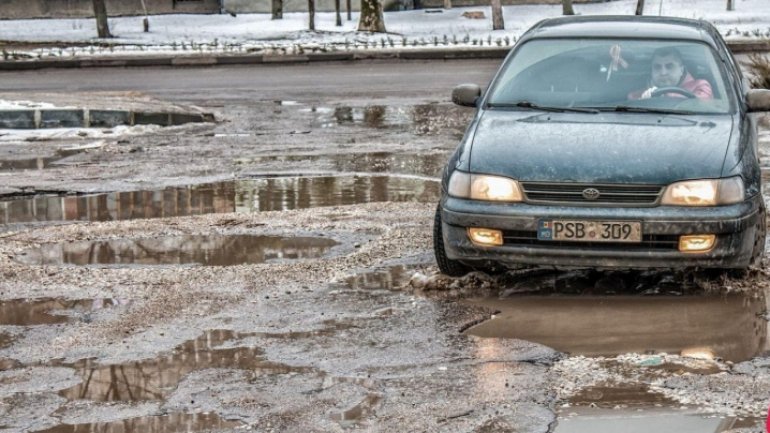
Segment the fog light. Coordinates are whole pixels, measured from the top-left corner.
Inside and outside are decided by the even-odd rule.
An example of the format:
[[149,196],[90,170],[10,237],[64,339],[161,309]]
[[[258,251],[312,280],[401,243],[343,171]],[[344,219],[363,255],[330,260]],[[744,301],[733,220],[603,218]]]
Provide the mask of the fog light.
[[503,245],[503,238],[502,231],[498,230],[482,228],[469,228],[468,231],[470,239],[475,243],[480,245],[489,246],[499,246]]
[[715,243],[716,235],[710,234],[712,235],[694,235],[680,236],[679,241],[679,252],[705,252],[711,250]]

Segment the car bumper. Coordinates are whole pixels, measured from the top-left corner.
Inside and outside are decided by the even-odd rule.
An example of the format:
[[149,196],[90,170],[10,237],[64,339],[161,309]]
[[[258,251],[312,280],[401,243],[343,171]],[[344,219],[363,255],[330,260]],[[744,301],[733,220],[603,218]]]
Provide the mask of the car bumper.
[[[473,266],[489,267],[499,265],[507,266],[530,265],[561,267],[634,268],[746,268],[750,262],[762,197],[758,195],[739,204],[706,208],[660,206],[647,208],[621,208],[544,206],[519,203],[513,204],[490,203],[446,197],[441,204],[442,229],[445,251],[448,258]],[[539,219],[590,220],[609,221],[618,220],[641,221],[644,240],[639,244],[616,244],[537,241],[536,236]],[[678,236],[690,234],[716,234],[716,244],[708,252],[684,253],[678,250]],[[469,226],[503,230],[505,240],[502,246],[482,246],[472,243],[467,234]]]

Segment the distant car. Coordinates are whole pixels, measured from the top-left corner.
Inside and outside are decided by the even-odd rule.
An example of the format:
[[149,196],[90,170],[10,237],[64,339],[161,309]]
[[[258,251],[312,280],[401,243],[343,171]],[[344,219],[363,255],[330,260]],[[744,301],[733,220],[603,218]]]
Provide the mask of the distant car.
[[770,90],[751,90],[725,43],[713,26],[703,21],[655,17],[580,17],[543,20],[525,33],[506,58],[484,95],[478,85],[460,85],[452,91],[453,102],[478,109],[460,144],[443,173],[441,199],[435,215],[434,252],[441,272],[457,277],[473,269],[511,268],[526,265],[557,267],[634,268],[700,268],[745,269],[761,262],[765,247],[766,221],[757,146],[757,124],[750,112],[770,109]]

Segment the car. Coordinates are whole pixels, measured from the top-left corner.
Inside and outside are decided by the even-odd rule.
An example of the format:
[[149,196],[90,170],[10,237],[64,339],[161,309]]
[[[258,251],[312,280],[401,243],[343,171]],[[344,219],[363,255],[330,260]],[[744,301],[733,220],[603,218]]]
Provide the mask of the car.
[[704,21],[663,17],[613,16],[579,16],[543,20],[528,30],[512,48],[484,93],[479,85],[463,84],[451,91],[454,104],[477,108],[464,136],[442,173],[441,196],[435,215],[433,234],[434,253],[441,273],[459,277],[472,270],[493,270],[529,267],[624,269],[651,268],[745,270],[761,264],[766,238],[766,211],[762,194],[755,112],[770,109],[770,90],[751,89],[726,44],[714,26]]

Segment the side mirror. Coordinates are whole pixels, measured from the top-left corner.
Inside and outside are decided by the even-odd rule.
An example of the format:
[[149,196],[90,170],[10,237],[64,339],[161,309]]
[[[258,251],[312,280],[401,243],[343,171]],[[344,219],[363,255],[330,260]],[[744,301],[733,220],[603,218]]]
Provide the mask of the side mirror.
[[452,102],[458,105],[462,106],[475,107],[478,99],[481,95],[481,90],[479,86],[475,84],[463,84],[454,88],[452,92]]
[[747,92],[746,99],[749,112],[762,111],[770,111],[770,90],[766,89],[752,89]]

